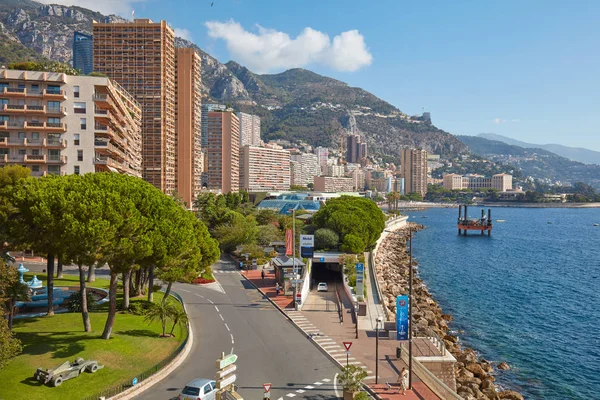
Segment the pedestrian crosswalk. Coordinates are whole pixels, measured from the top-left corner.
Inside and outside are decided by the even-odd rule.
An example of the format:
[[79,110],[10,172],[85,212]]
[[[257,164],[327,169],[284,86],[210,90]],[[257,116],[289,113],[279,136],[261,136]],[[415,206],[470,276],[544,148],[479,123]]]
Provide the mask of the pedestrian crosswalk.
[[[324,378],[319,381],[315,382],[310,385],[307,385],[301,388],[295,389],[291,392],[285,394],[276,400],[285,400],[285,398],[293,398],[300,395],[304,394],[303,398],[313,398],[309,391],[316,390],[335,390],[335,386],[331,379]],[[313,397],[315,398],[321,398],[320,397]]]
[[239,273],[239,271],[235,270],[213,270],[213,273],[218,274],[230,274]]
[[[301,330],[305,332],[308,338],[312,340],[335,360],[339,365],[345,365],[348,361],[348,364],[355,365],[365,370],[369,374],[374,373],[367,366],[353,357],[347,357],[345,349],[334,340],[321,331],[305,317],[301,311],[289,310],[285,310],[288,316]],[[364,380],[374,380],[375,376],[368,375]],[[323,383],[314,383],[314,385],[319,385]],[[323,379],[324,382],[328,382],[328,380]]]

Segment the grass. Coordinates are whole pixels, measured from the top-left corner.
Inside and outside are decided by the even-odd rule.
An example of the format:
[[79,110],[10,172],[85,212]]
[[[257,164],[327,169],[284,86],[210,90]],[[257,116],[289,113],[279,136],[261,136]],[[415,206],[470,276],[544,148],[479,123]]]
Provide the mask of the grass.
[[[4,369],[0,370],[0,398],[4,400],[28,398],[59,399],[74,399],[83,398],[109,388],[124,381],[129,381],[169,356],[185,338],[186,331],[177,326],[174,331],[175,337],[167,338],[160,338],[161,328],[159,323],[148,324],[142,316],[118,312],[110,341],[100,339],[107,316],[106,305],[98,310],[90,313],[92,332],[84,333],[81,315],[77,313],[56,314],[55,316],[16,320],[13,329],[17,337],[23,342],[23,353],[11,361]],[[96,360],[106,367],[93,374],[85,373],[81,376],[65,382],[58,388],[49,387],[38,383],[32,377],[38,367],[53,368],[68,360],[72,361],[79,357]],[[56,286],[78,286],[77,276],[67,276],[63,279],[55,280]],[[90,286],[108,288],[108,279],[98,279]],[[155,302],[162,301],[163,293],[157,292],[154,297]],[[144,297],[130,299],[133,302],[144,300]],[[45,280],[45,274],[38,274],[38,279]],[[119,294],[118,304],[122,298]],[[167,325],[169,332],[171,325]]]

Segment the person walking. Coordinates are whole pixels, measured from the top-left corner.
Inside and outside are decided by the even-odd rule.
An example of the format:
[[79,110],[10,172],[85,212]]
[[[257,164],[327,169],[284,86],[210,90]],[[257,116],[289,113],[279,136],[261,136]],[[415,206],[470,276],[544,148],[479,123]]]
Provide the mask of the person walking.
[[408,387],[408,370],[404,367],[403,367],[398,377],[398,381],[400,384],[400,389],[399,387],[398,392],[399,394],[401,390],[404,396]]
[[276,284],[275,290],[276,288],[276,295],[278,296],[280,291],[280,287],[278,281]]
[[262,269],[261,272],[261,277],[264,282],[265,274],[264,269]]

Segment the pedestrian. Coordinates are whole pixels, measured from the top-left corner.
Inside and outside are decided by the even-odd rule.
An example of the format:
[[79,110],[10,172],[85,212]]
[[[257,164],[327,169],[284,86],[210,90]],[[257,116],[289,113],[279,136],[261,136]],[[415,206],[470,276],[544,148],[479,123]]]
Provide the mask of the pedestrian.
[[262,270],[261,271],[261,277],[264,282],[265,274],[264,269]]
[[402,395],[405,395],[406,390],[408,387],[408,373],[407,368],[403,367],[398,377],[398,382],[400,383],[400,387],[397,393],[401,393],[399,392],[402,391]]
[[276,295],[278,296],[280,291],[280,287],[278,281],[276,284],[275,290],[276,288]]

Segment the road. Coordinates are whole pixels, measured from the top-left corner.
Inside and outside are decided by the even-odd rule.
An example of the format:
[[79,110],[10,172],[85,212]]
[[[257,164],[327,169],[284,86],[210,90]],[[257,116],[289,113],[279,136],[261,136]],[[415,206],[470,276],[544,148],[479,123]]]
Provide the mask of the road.
[[215,362],[222,352],[228,353],[232,351],[238,355],[237,370],[239,393],[246,399],[263,399],[263,383],[272,383],[271,399],[309,399],[313,400],[341,398],[342,388],[336,386],[336,375],[340,370],[302,334],[265,298],[248,282],[240,275],[232,262],[221,259],[213,268],[219,284],[212,287],[182,284],[174,285],[174,289],[182,296],[186,304],[194,333],[194,344],[191,352],[181,366],[163,380],[141,394],[137,398],[151,400],[173,399],[187,382],[195,378],[214,378],[216,373]]

